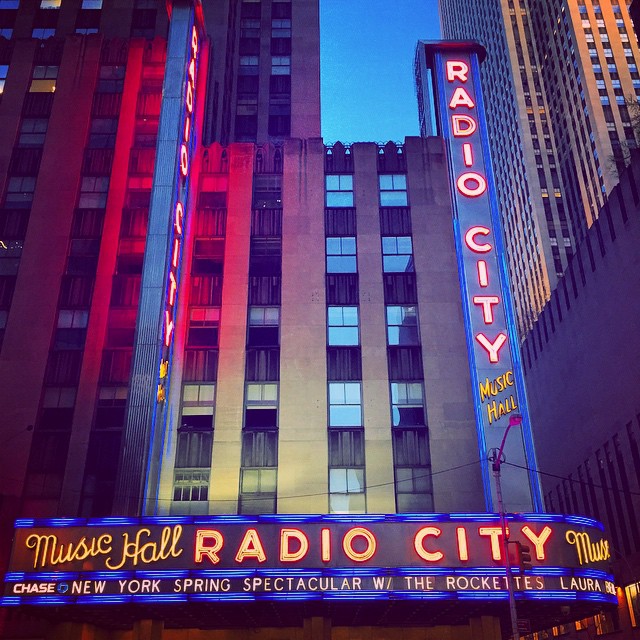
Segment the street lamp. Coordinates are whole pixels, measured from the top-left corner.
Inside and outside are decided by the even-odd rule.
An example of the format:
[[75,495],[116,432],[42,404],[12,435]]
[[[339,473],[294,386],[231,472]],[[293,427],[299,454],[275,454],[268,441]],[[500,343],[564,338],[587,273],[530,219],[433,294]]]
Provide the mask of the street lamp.
[[497,500],[502,532],[502,541],[503,553],[505,560],[505,566],[509,603],[509,607],[513,640],[519,640],[519,635],[517,621],[517,616],[512,573],[508,550],[508,537],[501,486],[501,465],[504,461],[504,456],[503,451],[508,433],[512,427],[521,425],[523,417],[519,414],[514,414],[509,417],[509,422],[498,450],[492,449],[489,456],[489,461],[492,462],[492,469],[495,481]]

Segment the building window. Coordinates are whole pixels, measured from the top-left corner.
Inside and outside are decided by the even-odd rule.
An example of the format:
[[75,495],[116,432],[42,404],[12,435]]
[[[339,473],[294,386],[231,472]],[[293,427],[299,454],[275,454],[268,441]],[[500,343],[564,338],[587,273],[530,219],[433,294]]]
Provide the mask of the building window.
[[384,207],[407,206],[408,202],[407,197],[406,175],[402,174],[386,174],[379,176],[380,198],[380,204]]
[[349,174],[344,175],[326,175],[326,207],[354,207],[353,180],[353,176]]
[[9,178],[7,185],[7,192],[5,198],[5,206],[10,207],[29,207],[33,199],[35,188],[36,178],[27,176],[23,177],[14,176]]
[[412,240],[411,236],[386,236],[382,238],[383,262],[383,272],[388,273],[415,272],[412,251]]
[[365,503],[365,495],[364,468],[330,468],[329,473],[330,513],[364,513],[366,508]]
[[393,346],[400,345],[416,345],[420,343],[419,336],[417,313],[417,307],[413,305],[409,306],[386,306],[387,333],[388,344]]
[[82,179],[80,196],[78,203],[78,207],[84,209],[91,209],[106,208],[107,194],[109,186],[109,176],[98,177],[84,176]]
[[329,306],[327,310],[328,322],[328,344],[331,346],[354,346],[359,344],[358,317],[358,306]]
[[394,427],[401,427],[426,425],[424,406],[422,382],[392,382],[390,386],[391,388],[392,412],[392,423]]
[[0,10],[6,10],[17,9],[19,8],[20,0],[0,0]]
[[258,75],[259,56],[240,56],[239,61],[239,75]]
[[331,382],[329,385],[329,427],[357,427],[362,426],[361,382]]
[[326,241],[327,267],[327,273],[357,273],[356,250],[356,237],[328,237]]
[[277,346],[279,343],[279,307],[250,307],[249,312],[248,345],[253,346]]
[[242,465],[240,483],[240,496],[239,513],[274,513],[276,505],[277,471],[277,430],[271,429],[269,430],[247,430],[243,431],[242,456]]
[[272,38],[291,38],[291,19],[272,19],[272,32],[271,34]]
[[40,4],[40,8],[43,9],[59,9],[61,5],[62,0],[41,0]]
[[174,471],[174,482],[173,501],[204,501],[208,500],[208,494],[210,470],[201,470],[182,469]]
[[59,69],[59,66],[49,65],[37,65],[34,69],[30,86],[29,92],[34,93],[43,93],[54,92],[56,87],[56,81]]
[[397,512],[421,512],[433,510],[431,471],[429,461],[429,454],[426,430],[394,430],[393,437]]
[[271,66],[271,75],[291,75],[291,60],[290,56],[273,56]]
[[114,148],[115,142],[118,120],[115,118],[95,118],[91,121],[88,147],[93,149],[98,148]]
[[55,36],[55,29],[51,28],[37,28],[32,30],[32,38],[44,40]]
[[330,513],[361,513],[365,511],[364,476],[365,459],[364,448],[364,432],[360,429],[334,429],[329,432],[329,488],[330,494],[329,501]]
[[215,307],[208,308],[192,308],[190,311],[190,319],[187,337],[187,347],[212,347],[218,345],[218,332],[220,316],[220,309]]
[[0,65],[0,96],[4,91],[4,87],[7,75],[8,75],[8,65]]
[[274,383],[249,383],[246,386],[245,405],[250,406],[277,406],[278,390],[278,385]]
[[98,10],[102,8],[102,0],[82,0],[81,8],[84,9],[94,10]]
[[182,399],[183,415],[211,415],[215,397],[215,384],[185,384],[183,387]]

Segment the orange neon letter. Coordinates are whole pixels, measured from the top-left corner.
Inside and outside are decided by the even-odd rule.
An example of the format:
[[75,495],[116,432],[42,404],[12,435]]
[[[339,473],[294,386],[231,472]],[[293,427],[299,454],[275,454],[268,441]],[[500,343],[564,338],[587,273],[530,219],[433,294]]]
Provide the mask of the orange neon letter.
[[[459,114],[455,114],[451,117],[453,137],[470,137],[477,129],[477,124],[474,118],[468,115]],[[462,127],[464,123],[465,128]]]
[[473,296],[473,303],[476,305],[481,305],[483,309],[483,316],[485,324],[492,324],[494,321],[493,311],[492,306],[498,304],[499,304],[500,300],[498,296]]
[[[280,537],[280,560],[283,562],[296,562],[304,558],[308,552],[309,548],[309,542],[307,537],[303,532],[298,529],[282,529]],[[299,547],[297,551],[290,551],[289,541],[292,539],[297,540],[299,544]]]
[[458,552],[458,556],[460,561],[469,561],[467,538],[466,529],[463,527],[457,527],[456,529]]
[[[478,197],[484,194],[487,189],[487,183],[485,178],[480,174],[476,172],[467,172],[459,176],[456,184],[459,192],[468,197]],[[470,182],[476,184],[471,186],[469,184]]]
[[458,87],[454,92],[449,105],[450,109],[454,109],[461,106],[464,106],[470,109],[475,108],[475,103],[464,87]]
[[481,527],[478,529],[479,535],[490,537],[492,558],[494,560],[499,562],[502,558],[502,552],[500,542],[499,540],[502,535],[501,527]]
[[321,531],[321,554],[323,562],[329,562],[331,559],[331,530],[327,528],[323,528]]
[[465,243],[469,249],[477,253],[489,253],[492,249],[492,245],[488,243],[480,244],[476,242],[475,237],[479,235],[487,236],[491,233],[489,228],[482,226],[473,226],[465,233]]
[[[372,558],[376,551],[377,544],[376,539],[372,532],[365,528],[361,527],[354,527],[347,532],[343,539],[343,549],[346,556],[350,559],[356,562],[363,562]],[[365,550],[361,552],[356,551],[353,547],[353,542],[356,537],[361,537],[365,539],[367,546]]]
[[214,565],[220,563],[218,552],[222,549],[224,542],[223,534],[216,530],[205,530],[196,530],[196,541],[194,555],[194,562],[201,563],[205,557]]
[[246,532],[235,557],[236,562],[240,563],[244,561],[245,558],[256,558],[260,563],[265,562],[267,558],[262,545],[258,532],[254,529],[248,529]]
[[424,548],[424,541],[425,537],[430,536],[439,537],[442,532],[440,528],[432,526],[424,527],[417,532],[414,538],[414,548],[419,557],[429,562],[436,562],[442,559],[444,555],[441,551],[431,552]]
[[452,82],[457,79],[465,83],[468,79],[469,66],[464,61],[448,60],[446,63],[446,74],[448,82]]
[[522,529],[522,533],[531,541],[535,548],[536,554],[536,558],[539,560],[544,560],[546,556],[544,546],[551,535],[552,530],[549,526],[545,526],[542,530],[539,535],[536,535],[532,529],[526,524]]
[[486,350],[489,355],[489,359],[491,363],[495,363],[499,362],[499,351],[507,341],[507,336],[503,333],[499,333],[493,343],[483,334],[479,332],[476,336],[477,342]]

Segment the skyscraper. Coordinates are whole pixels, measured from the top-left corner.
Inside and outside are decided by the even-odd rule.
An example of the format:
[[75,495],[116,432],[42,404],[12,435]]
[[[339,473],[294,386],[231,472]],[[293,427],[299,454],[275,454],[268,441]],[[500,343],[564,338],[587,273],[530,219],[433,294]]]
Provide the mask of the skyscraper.
[[[0,0],[0,20],[11,30],[2,50],[7,71],[0,111],[2,186],[0,244],[2,347],[0,351],[2,522],[0,545],[6,572],[0,604],[11,611],[5,636],[44,635],[42,621],[50,621],[52,638],[178,638],[258,634],[316,639],[370,634],[363,626],[384,626],[386,634],[403,638],[406,627],[451,627],[465,638],[498,640],[510,593],[537,628],[557,605],[564,577],[598,576],[605,590],[565,588],[579,615],[614,601],[604,557],[582,569],[579,543],[586,535],[606,544],[596,521],[540,514],[541,498],[507,283],[477,76],[482,47],[458,43],[431,50],[432,78],[458,110],[452,136],[409,138],[402,143],[325,146],[318,136],[317,2],[191,1],[118,3]],[[507,524],[512,543],[533,544],[537,574],[509,570]],[[488,449],[500,449],[516,465],[501,476],[489,464]],[[514,515],[491,513],[501,505]]]
[[605,0],[596,4],[588,0],[560,0],[552,2],[529,0],[509,0],[508,4],[490,0],[472,3],[455,0],[441,0],[443,34],[447,37],[476,39],[488,49],[488,62],[482,69],[498,190],[508,242],[509,261],[521,331],[529,328],[571,257],[576,245],[595,218],[608,193],[617,182],[617,172],[636,143],[631,121],[635,107],[627,108],[627,101],[635,102],[640,83],[637,65],[639,54],[626,4]]

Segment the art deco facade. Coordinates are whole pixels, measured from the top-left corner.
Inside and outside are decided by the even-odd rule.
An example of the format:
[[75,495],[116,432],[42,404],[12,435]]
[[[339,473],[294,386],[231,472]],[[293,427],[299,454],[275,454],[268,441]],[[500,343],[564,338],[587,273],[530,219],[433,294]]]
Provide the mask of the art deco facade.
[[[497,640],[507,615],[505,520],[487,511],[497,505],[496,477],[490,474],[486,448],[498,445],[516,409],[522,414],[505,450],[522,468],[504,474],[505,509],[539,512],[541,501],[490,170],[481,108],[459,158],[443,137],[407,138],[403,144],[324,145],[319,136],[317,3],[310,0],[206,3],[188,1],[119,3],[95,0],[0,0],[0,70],[5,75],[0,110],[0,373],[1,563],[7,568],[11,540],[29,539],[9,562],[38,547],[25,569],[5,573],[0,611],[3,637],[150,639],[285,637],[319,639],[384,635]],[[512,531],[535,542],[539,574],[519,575],[521,606],[537,627],[557,608],[562,578],[581,574],[576,535],[603,535],[594,521],[511,514]],[[588,569],[608,591],[567,589],[581,614],[612,603],[613,584],[601,563]],[[249,536],[221,574],[218,555],[228,526]],[[439,566],[394,562],[376,551],[373,529],[395,549]],[[261,553],[257,530],[279,527],[280,554]],[[457,95],[480,96],[480,87],[459,70]],[[303,526],[313,529],[317,567],[305,558]],[[480,46],[457,45],[469,68],[477,69]],[[302,588],[261,589],[267,580],[301,579]],[[429,545],[446,532],[446,561]],[[189,592],[175,581],[194,576],[201,586]],[[488,594],[479,608],[478,566]],[[398,545],[399,531],[411,530],[414,541]],[[120,542],[123,563],[110,563]],[[282,542],[290,535],[301,543],[297,549]],[[87,526],[74,543],[73,527]]]
[[482,67],[497,182],[505,228],[510,232],[509,257],[521,330],[529,328],[561,276],[578,242],[596,218],[600,208],[618,180],[618,173],[636,142],[632,123],[635,107],[628,108],[626,102],[635,103],[640,83],[638,69],[639,53],[626,3],[579,1],[537,2],[533,0],[511,0],[507,3],[488,1],[473,3],[443,0],[441,4],[443,35],[476,39],[487,47],[490,63]]

